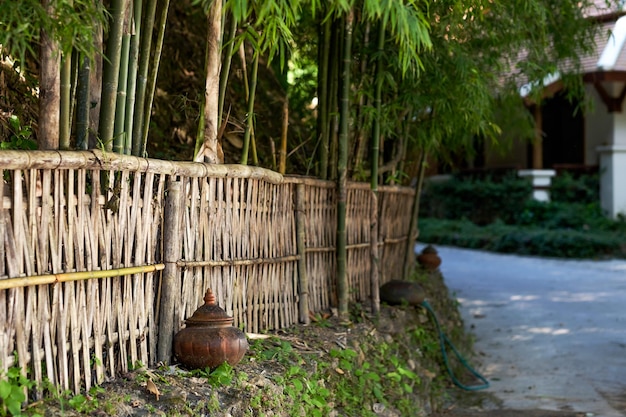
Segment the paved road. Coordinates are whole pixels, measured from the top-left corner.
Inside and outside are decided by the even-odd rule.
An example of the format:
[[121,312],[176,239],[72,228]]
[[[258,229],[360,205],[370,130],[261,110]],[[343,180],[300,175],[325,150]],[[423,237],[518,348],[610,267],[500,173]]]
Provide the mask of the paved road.
[[490,391],[503,401],[503,406],[512,409],[568,410],[588,416],[617,417],[626,416],[626,260],[596,261],[580,261],[548,259],[497,254],[440,246],[438,250],[443,261],[441,269],[449,288],[459,299],[466,324],[476,336],[475,349],[483,355],[479,369],[491,382]]

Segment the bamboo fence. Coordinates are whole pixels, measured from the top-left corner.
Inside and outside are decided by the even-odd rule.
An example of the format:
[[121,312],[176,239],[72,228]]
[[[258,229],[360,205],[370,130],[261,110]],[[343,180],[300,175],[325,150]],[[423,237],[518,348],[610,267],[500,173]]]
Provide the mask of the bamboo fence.
[[[220,305],[248,332],[282,328],[308,320],[309,312],[318,312],[337,304],[335,285],[336,183],[299,177],[284,177],[271,171],[243,166],[163,161],[110,154],[97,151],[66,152],[48,151],[0,151],[0,197],[0,372],[17,365],[39,384],[46,379],[56,386],[77,392],[114,377],[139,362],[149,365],[171,358],[171,339],[201,303],[206,288],[212,288]],[[347,216],[348,278],[351,301],[366,301],[370,293],[370,218],[373,198],[367,184],[349,183]],[[401,275],[414,190],[408,188],[380,186],[378,202],[382,283]]]

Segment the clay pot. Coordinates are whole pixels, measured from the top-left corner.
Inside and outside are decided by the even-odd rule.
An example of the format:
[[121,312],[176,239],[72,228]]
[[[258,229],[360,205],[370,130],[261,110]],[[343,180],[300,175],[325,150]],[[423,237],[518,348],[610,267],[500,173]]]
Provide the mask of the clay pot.
[[429,270],[434,270],[438,268],[441,263],[441,259],[438,255],[436,249],[432,246],[428,244],[417,257],[417,261],[424,269]]
[[189,369],[198,369],[209,368],[213,369],[226,362],[232,366],[236,365],[243,357],[249,347],[244,333],[233,325],[233,318],[227,315],[225,311],[217,305],[214,294],[208,289],[204,298],[205,304],[197,309],[192,316],[186,320],[186,327],[177,333],[174,338],[174,354],[177,360],[185,367]]
[[414,282],[398,280],[391,280],[380,287],[380,300],[385,302],[390,305],[409,304],[407,305],[417,306],[421,305],[425,299],[425,293],[422,287],[418,283]]

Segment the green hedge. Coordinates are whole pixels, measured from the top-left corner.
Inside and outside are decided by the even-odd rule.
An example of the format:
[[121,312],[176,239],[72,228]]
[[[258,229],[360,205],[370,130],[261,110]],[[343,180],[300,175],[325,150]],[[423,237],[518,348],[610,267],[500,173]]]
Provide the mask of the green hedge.
[[498,219],[508,223],[513,222],[519,210],[532,194],[532,186],[528,179],[518,177],[514,172],[498,177],[491,177],[462,179],[458,177],[453,177],[449,180],[429,182],[425,185],[420,210],[426,217],[453,219],[466,218],[477,224],[490,224]]
[[507,225],[499,221],[486,226],[479,226],[467,220],[453,220],[425,218],[420,220],[419,229],[419,241],[501,252],[553,257],[574,258],[589,258],[626,257],[626,242],[623,231],[592,231],[565,229],[559,229],[555,230]]

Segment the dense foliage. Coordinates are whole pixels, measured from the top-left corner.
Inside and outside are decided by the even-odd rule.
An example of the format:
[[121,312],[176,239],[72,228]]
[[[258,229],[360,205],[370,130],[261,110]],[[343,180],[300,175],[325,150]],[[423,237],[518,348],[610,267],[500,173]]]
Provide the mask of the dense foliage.
[[[3,56],[11,56],[22,71],[29,69],[34,77],[25,80],[36,88],[39,65],[39,33],[44,30],[58,44],[62,67],[49,67],[62,73],[61,120],[62,147],[100,147],[126,153],[143,154],[146,149],[159,149],[159,157],[188,159],[210,123],[220,147],[234,143],[229,162],[248,161],[273,169],[336,178],[339,142],[349,150],[346,170],[352,178],[367,179],[376,163],[380,177],[390,182],[407,181],[417,173],[416,162],[424,151],[445,159],[458,150],[469,152],[476,135],[507,143],[500,135],[501,125],[516,129],[519,137],[530,136],[531,118],[520,116],[523,105],[518,93],[520,84],[541,80],[558,71],[569,94],[581,94],[582,81],[576,74],[580,57],[589,52],[598,26],[584,17],[597,1],[544,0],[497,2],[478,0],[329,1],[274,1],[256,3],[234,0],[223,1],[220,16],[214,16],[216,1],[190,0],[170,4],[169,0],[119,0],[93,3],[82,0],[0,2],[0,42]],[[151,121],[153,100],[166,96],[184,119]],[[211,75],[207,73],[208,57],[202,53],[206,44],[219,46],[222,61]],[[158,78],[162,45],[174,44],[165,54],[172,69]],[[350,57],[344,56],[348,22],[351,26]],[[214,87],[219,100],[207,102],[203,91]],[[220,30],[207,35],[208,20],[219,23]],[[80,95],[88,77],[90,97]],[[339,138],[340,122],[347,124],[343,139]],[[255,101],[255,89],[269,90]],[[347,79],[346,98],[338,94]],[[35,120],[20,120],[25,125],[35,124]],[[149,146],[146,141],[165,142]],[[206,110],[217,103],[219,110]]]

